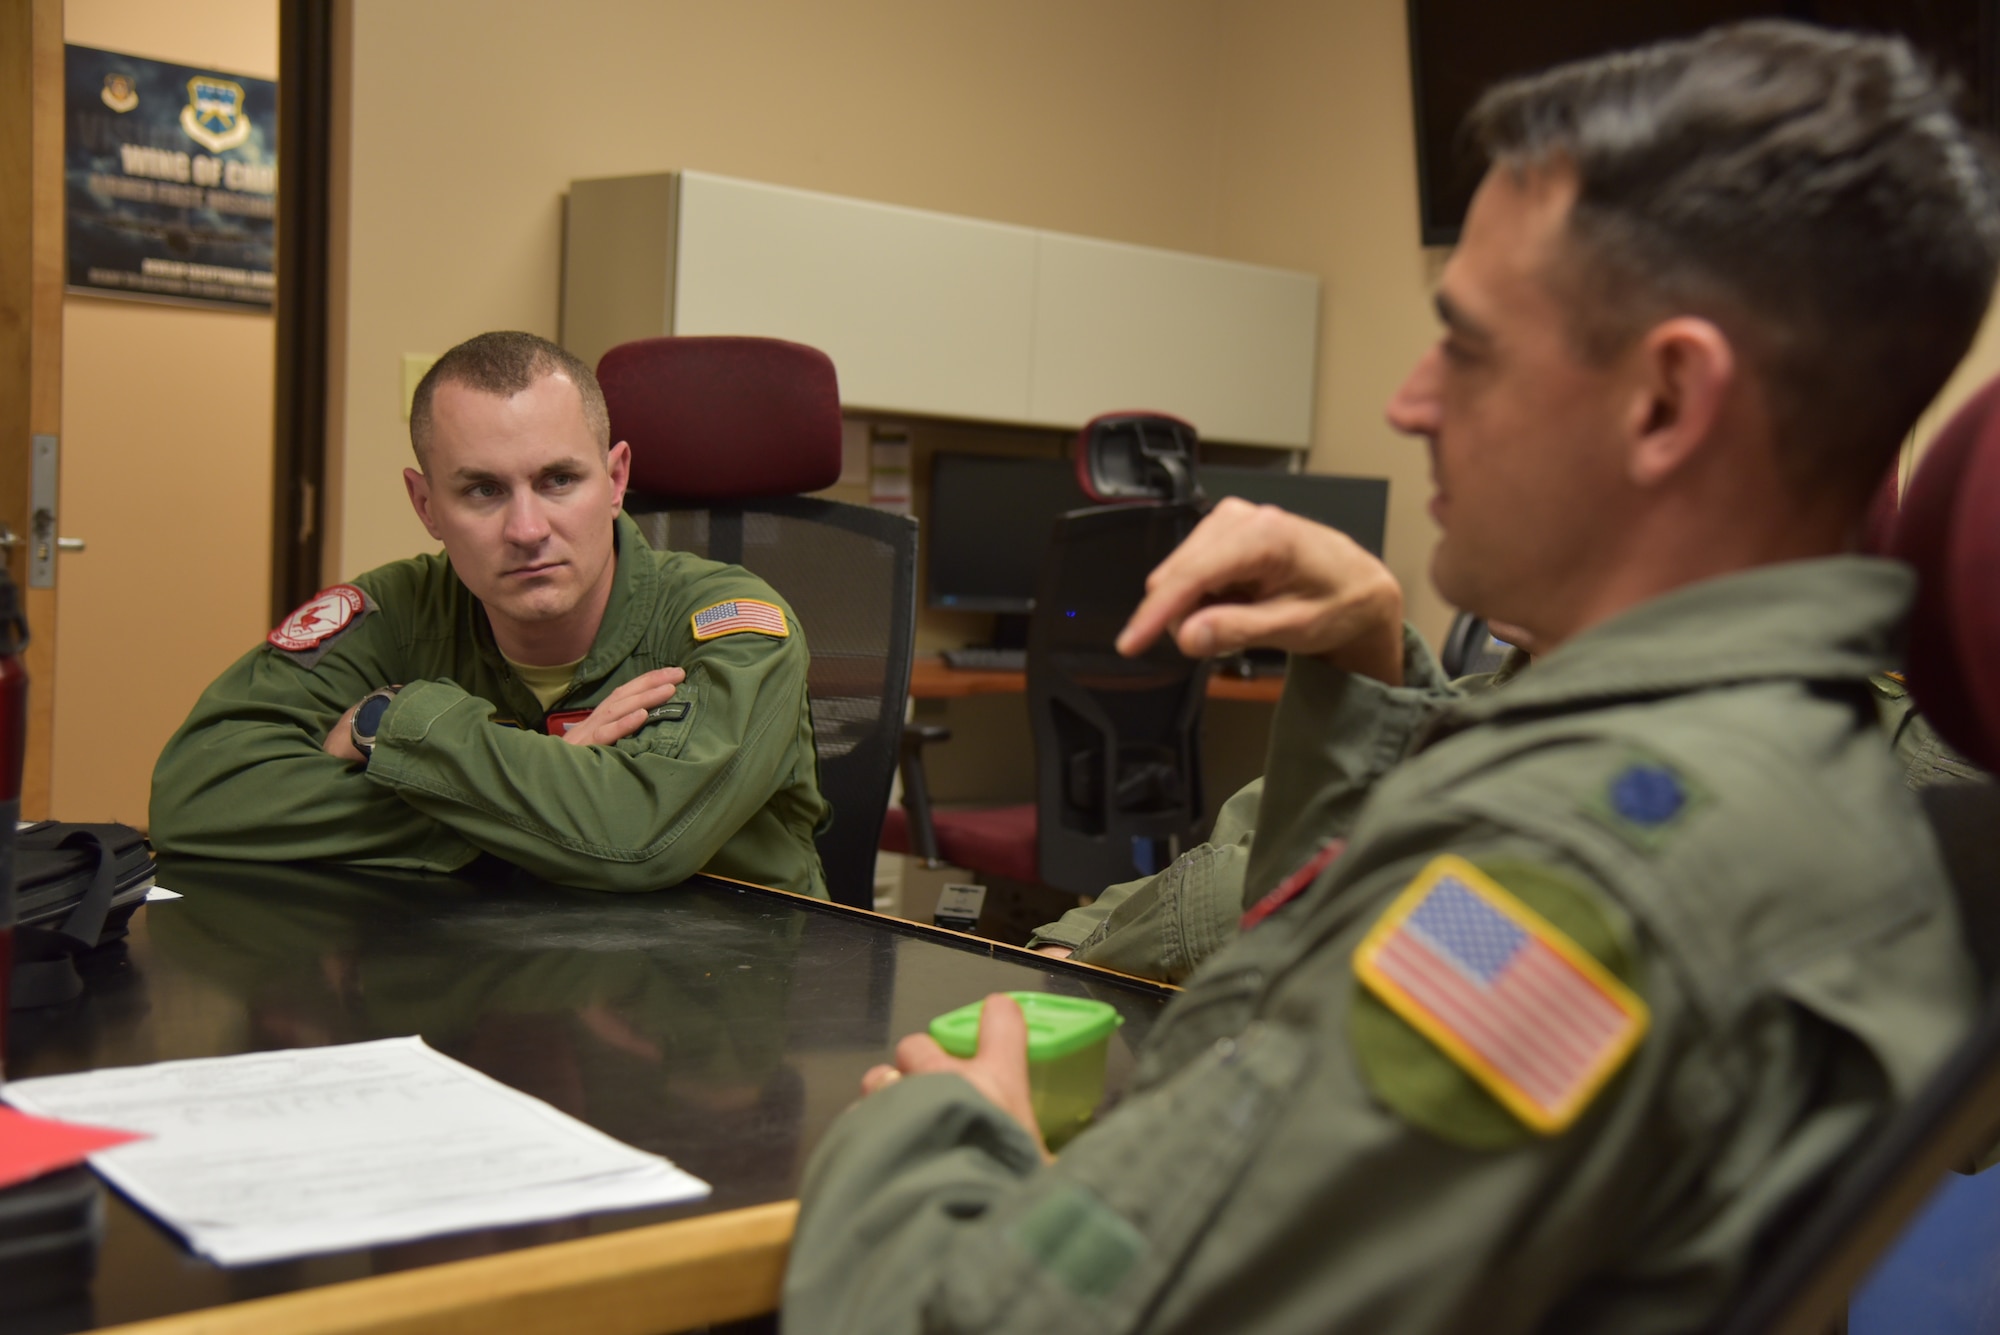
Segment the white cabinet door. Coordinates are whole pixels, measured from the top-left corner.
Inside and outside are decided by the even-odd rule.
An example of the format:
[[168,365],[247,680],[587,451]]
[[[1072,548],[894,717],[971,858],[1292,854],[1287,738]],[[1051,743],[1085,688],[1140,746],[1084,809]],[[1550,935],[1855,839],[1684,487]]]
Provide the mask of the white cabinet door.
[[1033,421],[1073,425],[1110,410],[1149,409],[1172,413],[1192,422],[1206,439],[1304,449],[1310,444],[1319,282],[1307,274],[1044,232],[1039,239],[1031,408]]
[[825,350],[837,367],[843,403],[853,407],[1015,422],[1028,420],[1036,233],[1027,229],[686,172],[681,174],[673,328],[675,334],[754,334],[792,339]]

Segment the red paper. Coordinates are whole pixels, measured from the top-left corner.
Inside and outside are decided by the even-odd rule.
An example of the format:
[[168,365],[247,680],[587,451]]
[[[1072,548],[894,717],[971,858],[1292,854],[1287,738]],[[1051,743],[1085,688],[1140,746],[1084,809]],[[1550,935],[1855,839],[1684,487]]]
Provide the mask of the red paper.
[[0,1189],[82,1162],[91,1153],[145,1137],[140,1133],[82,1125],[31,1116],[0,1106]]

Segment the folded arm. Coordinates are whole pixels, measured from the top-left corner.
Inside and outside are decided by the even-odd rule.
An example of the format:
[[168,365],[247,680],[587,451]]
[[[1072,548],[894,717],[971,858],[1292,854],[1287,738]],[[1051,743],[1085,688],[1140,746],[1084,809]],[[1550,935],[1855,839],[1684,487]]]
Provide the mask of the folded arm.
[[790,771],[805,691],[805,648],[802,640],[736,634],[697,648],[673,699],[686,707],[680,718],[656,721],[609,745],[572,746],[540,734],[491,725],[492,705],[448,682],[421,682],[401,692],[385,716],[366,773],[368,782],[459,832],[472,844],[551,880],[595,889],[644,890],[670,885],[699,871],[770,797]]

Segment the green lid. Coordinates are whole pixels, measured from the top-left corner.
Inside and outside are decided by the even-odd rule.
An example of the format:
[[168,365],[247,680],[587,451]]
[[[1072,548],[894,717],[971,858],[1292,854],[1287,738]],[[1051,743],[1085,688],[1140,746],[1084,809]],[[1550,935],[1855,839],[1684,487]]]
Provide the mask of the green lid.
[[[1031,1064],[1060,1058],[1105,1038],[1124,1021],[1112,1006],[1104,1002],[1039,992],[1014,991],[1007,994],[1021,1006],[1028,1027],[1028,1054]],[[964,1059],[976,1054],[982,999],[934,1018],[928,1032],[948,1054]]]

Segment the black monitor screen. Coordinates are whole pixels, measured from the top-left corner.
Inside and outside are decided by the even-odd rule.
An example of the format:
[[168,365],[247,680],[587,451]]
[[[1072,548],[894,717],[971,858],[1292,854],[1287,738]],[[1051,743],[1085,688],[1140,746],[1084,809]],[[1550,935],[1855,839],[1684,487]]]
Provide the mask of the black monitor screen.
[[1077,484],[1073,464],[1065,460],[939,453],[932,460],[928,519],[922,535],[927,554],[929,602],[932,607],[1004,613],[1031,612],[1042,559],[1054,521],[1060,514],[1093,504]]
[[1309,474],[1294,474],[1262,469],[1202,466],[1196,472],[1209,502],[1233,495],[1255,503],[1274,505],[1344,532],[1377,557],[1381,556],[1385,537],[1388,479]]

